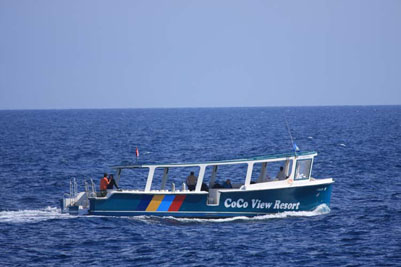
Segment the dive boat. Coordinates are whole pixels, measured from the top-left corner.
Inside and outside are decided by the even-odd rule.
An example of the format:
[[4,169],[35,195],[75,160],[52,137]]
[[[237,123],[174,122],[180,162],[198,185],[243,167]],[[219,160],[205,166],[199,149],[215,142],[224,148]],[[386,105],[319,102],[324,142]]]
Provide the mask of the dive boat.
[[[255,216],[290,211],[311,211],[323,204],[330,206],[333,178],[316,179],[311,177],[312,167],[316,152],[297,152],[285,154],[263,156],[243,159],[195,163],[149,164],[138,164],[112,167],[116,172],[116,181],[119,185],[122,173],[131,173],[135,178],[135,171],[147,175],[146,184],[143,189],[109,189],[104,196],[96,192],[93,180],[89,183],[85,182],[85,191],[77,193],[77,184],[74,178],[70,183],[70,193],[65,195],[61,202],[62,211],[71,214],[81,214],[109,216],[136,216],[140,215],[206,218],[219,218],[241,216]],[[179,169],[183,170],[195,169],[198,174],[195,187],[190,191],[185,183],[186,176],[179,179],[184,183],[179,186],[168,182],[172,169]],[[238,183],[233,183],[227,188],[222,187],[217,181],[228,179],[238,181],[235,177],[242,171],[244,175]],[[269,178],[268,171],[272,171],[270,166],[281,166],[282,175],[278,178]],[[235,170],[233,174],[227,175],[227,167],[231,167]]]

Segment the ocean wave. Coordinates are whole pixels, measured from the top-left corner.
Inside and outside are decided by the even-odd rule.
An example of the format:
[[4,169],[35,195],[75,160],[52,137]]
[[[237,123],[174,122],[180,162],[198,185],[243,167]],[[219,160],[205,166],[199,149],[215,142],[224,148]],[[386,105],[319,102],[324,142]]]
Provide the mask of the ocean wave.
[[55,207],[47,207],[43,209],[33,210],[29,210],[7,211],[0,211],[0,223],[32,223],[49,220],[54,219],[64,219],[76,217],[77,216],[72,216],[68,214],[62,214],[60,209]]

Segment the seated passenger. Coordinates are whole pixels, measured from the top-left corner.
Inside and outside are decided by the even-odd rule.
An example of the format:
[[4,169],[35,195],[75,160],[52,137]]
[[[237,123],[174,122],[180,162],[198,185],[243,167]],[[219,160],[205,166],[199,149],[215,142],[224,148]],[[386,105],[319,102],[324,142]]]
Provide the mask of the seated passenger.
[[188,185],[188,190],[193,191],[195,190],[195,188],[197,181],[197,177],[195,176],[193,171],[191,171],[189,176],[187,177],[186,181],[187,187]]
[[217,182],[216,181],[212,188],[214,189],[223,188],[222,185],[221,185]]
[[100,196],[103,197],[107,195],[107,188],[109,184],[109,182],[107,176],[109,174],[105,173],[104,174],[104,175],[102,179],[100,181]]
[[222,187],[225,188],[232,188],[231,180],[229,179],[228,179],[223,183]]
[[107,185],[107,189],[113,189],[113,186],[115,186],[118,190],[119,188],[115,180],[114,179],[113,174],[110,174],[109,177],[108,182],[110,183]]
[[278,180],[285,180],[287,177],[284,171],[284,169],[281,165],[280,170],[276,177]]

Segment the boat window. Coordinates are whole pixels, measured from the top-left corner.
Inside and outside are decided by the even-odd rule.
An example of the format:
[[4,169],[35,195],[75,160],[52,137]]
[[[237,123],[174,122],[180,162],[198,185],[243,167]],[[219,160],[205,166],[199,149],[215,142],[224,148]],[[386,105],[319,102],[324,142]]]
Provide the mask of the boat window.
[[[174,188],[172,188],[172,184],[174,183],[175,189],[178,190],[182,190],[183,188],[183,184],[185,184],[185,187],[188,189],[186,185],[186,180],[188,176],[189,176],[191,172],[194,172],[194,174],[197,178],[199,175],[199,167],[180,167],[176,168],[172,167],[174,168],[169,168],[167,181],[164,189],[170,191]],[[155,187],[155,189],[163,189],[161,188],[162,182],[162,177],[164,173],[164,169],[160,167],[160,170],[158,180],[154,180],[153,183]]]
[[[265,180],[268,181],[273,181],[278,179],[279,171],[280,173],[280,168],[283,167],[284,168],[285,176],[289,176],[291,171],[292,161],[277,161],[275,162],[268,162],[266,168],[266,176]],[[259,168],[254,169],[252,180],[256,182],[261,181],[260,175],[262,168],[261,169],[262,164],[261,163],[259,164],[255,164],[256,167],[260,164]],[[255,172],[256,169],[256,174]]]
[[274,180],[276,177],[279,171],[281,166],[284,166],[284,163],[282,162],[269,162],[267,168],[267,175],[268,179]]
[[151,189],[154,190],[165,189],[164,190],[170,189],[172,180],[170,176],[172,175],[167,170],[167,178],[164,189],[162,187],[163,180],[164,174],[164,168],[156,168],[155,170]]
[[266,182],[267,180],[266,181],[267,174],[265,169],[265,176],[263,177],[261,173],[263,168],[262,167],[262,163],[255,163],[253,166],[253,168],[251,180],[251,184],[262,182]]
[[[143,168],[140,168],[136,169],[123,169],[121,172],[121,176],[120,180],[118,184],[119,187],[125,189],[139,189],[143,190],[145,187],[148,175],[148,169]],[[116,173],[114,176],[117,177]]]
[[[232,188],[239,188],[244,184],[247,171],[247,164],[236,164],[234,165],[222,165],[218,166],[218,168],[215,182],[216,183],[212,184],[209,183],[209,187],[214,188],[219,188],[219,186],[222,186],[224,182],[228,179],[229,179],[232,185]],[[211,178],[212,172],[212,166],[208,166],[206,169],[205,179],[207,182],[210,176]]]
[[[252,177],[251,180],[251,184],[266,182],[271,181],[272,179],[271,173],[272,163],[255,163],[253,167]],[[265,168],[264,166],[265,164]]]
[[305,160],[297,160],[297,162],[295,174],[295,178],[296,180],[309,179],[311,167],[311,163],[312,161],[311,159],[307,159]]

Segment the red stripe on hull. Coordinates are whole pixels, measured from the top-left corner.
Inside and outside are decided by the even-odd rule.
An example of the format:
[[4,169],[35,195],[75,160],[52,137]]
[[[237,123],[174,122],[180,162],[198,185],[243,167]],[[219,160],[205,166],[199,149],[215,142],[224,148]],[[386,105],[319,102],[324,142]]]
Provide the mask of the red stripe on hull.
[[176,195],[171,205],[168,210],[169,211],[178,211],[180,208],[186,196],[187,195]]

